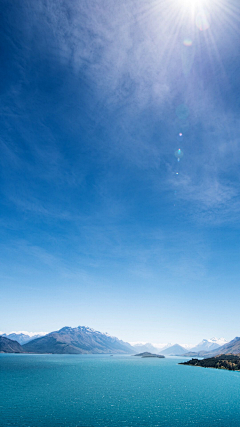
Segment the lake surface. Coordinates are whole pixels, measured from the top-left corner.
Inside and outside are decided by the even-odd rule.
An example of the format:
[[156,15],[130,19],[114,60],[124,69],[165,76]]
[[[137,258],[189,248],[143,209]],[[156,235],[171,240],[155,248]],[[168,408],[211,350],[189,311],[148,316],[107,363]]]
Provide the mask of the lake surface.
[[37,427],[47,426],[86,427],[171,427],[178,426],[219,427],[240,426],[240,372],[235,372],[178,365],[180,358],[153,359],[143,359],[132,356],[86,355],[13,355],[0,354],[0,426]]

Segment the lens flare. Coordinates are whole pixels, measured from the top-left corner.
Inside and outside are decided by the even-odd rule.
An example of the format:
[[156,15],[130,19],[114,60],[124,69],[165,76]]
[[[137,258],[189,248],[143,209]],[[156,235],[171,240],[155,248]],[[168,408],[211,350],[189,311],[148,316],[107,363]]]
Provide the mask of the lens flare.
[[179,147],[179,149],[175,151],[175,158],[176,156],[178,163],[183,156],[183,153],[181,149]]
[[183,141],[183,134],[180,132],[177,137],[178,141],[181,142]]
[[196,24],[197,28],[201,31],[205,31],[206,30],[210,27],[209,20],[208,16],[207,16],[206,12],[202,11],[198,13],[196,17]]
[[191,39],[190,38],[186,38],[185,40],[184,38],[183,44],[188,47],[192,46],[193,43]]

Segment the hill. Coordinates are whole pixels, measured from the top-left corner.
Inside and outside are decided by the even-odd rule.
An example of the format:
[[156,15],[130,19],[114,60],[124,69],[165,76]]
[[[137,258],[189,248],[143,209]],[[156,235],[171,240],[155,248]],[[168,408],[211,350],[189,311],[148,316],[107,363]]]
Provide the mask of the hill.
[[129,344],[109,335],[87,327],[80,326],[76,328],[65,327],[57,331],[48,334],[42,337],[33,340],[23,346],[24,350],[31,353],[73,354],[110,353],[134,353],[134,349]]
[[0,353],[24,353],[24,350],[21,345],[17,342],[2,336],[0,336]]
[[161,354],[170,356],[181,355],[185,353],[186,353],[186,348],[183,347],[178,344],[174,344],[176,345],[173,345],[164,350],[161,350]]

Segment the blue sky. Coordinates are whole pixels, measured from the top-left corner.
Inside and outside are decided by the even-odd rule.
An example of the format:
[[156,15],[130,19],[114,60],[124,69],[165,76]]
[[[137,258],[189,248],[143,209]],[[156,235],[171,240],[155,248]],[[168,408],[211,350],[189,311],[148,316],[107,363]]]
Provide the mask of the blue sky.
[[1,7],[0,132],[1,155],[1,262],[1,330],[51,331],[66,326],[86,325],[128,341],[175,342],[196,343],[205,337],[222,336],[230,340],[239,334],[240,220],[240,81],[239,6],[236,0],[161,0],[157,1],[135,0],[108,1],[18,0],[12,2],[1,0]]

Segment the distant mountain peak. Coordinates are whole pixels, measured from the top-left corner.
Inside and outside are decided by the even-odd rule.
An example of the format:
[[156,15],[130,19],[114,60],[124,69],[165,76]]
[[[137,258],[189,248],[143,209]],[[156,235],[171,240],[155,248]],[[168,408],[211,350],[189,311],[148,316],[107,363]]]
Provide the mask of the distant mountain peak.
[[33,353],[42,353],[65,354],[78,354],[101,353],[132,353],[133,349],[130,344],[122,341],[115,337],[112,337],[108,334],[99,332],[89,327],[84,326],[80,326],[73,328],[66,326],[59,330],[51,333],[43,337],[34,340],[24,345],[24,350]]
[[1,332],[1,335],[5,334],[6,335],[16,334],[17,335],[26,335],[30,337],[35,337],[37,335],[43,335],[41,336],[48,334],[48,332],[37,332],[21,331],[12,331],[8,333]]
[[216,350],[229,342],[226,339],[222,338],[220,338],[212,337],[211,339],[204,339],[199,343],[195,346],[190,349],[189,351],[194,353],[207,352],[211,352]]
[[47,332],[37,332],[19,331],[13,331],[9,333],[2,333],[1,335],[6,338],[10,339],[17,342],[22,345],[27,343],[34,339],[44,336],[48,334]]
[[186,348],[178,344],[175,344],[171,346],[164,350],[161,350],[161,352],[162,354],[171,356],[174,355],[180,355],[186,353]]
[[[229,342],[228,342],[221,346],[215,343],[215,347],[210,347],[200,350],[199,349],[199,345],[194,348],[189,352],[185,354],[185,356],[192,357],[209,357],[216,356],[219,354],[239,354],[240,352],[240,339],[239,337],[235,337],[234,339]],[[214,342],[210,344],[214,345]]]

